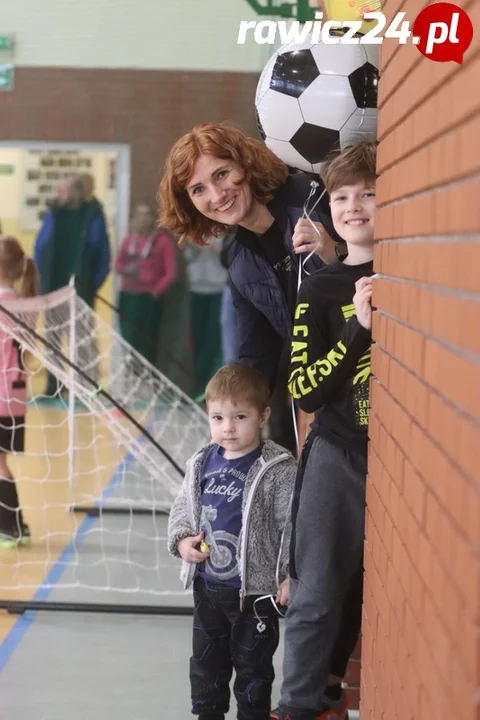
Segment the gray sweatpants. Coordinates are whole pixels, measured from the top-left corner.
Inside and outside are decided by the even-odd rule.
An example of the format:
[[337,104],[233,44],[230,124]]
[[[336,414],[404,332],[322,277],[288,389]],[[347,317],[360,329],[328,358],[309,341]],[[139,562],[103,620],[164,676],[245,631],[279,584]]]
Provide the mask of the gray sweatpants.
[[329,674],[343,675],[359,634],[361,620],[365,502],[365,489],[367,466],[366,454],[353,453],[333,445],[322,438],[310,436],[305,445],[299,465],[294,494],[292,517],[293,524],[290,559],[290,602],[285,621],[285,643],[280,708],[284,711],[300,711],[302,717],[321,712],[327,707],[335,707],[335,703],[326,699],[324,694]]

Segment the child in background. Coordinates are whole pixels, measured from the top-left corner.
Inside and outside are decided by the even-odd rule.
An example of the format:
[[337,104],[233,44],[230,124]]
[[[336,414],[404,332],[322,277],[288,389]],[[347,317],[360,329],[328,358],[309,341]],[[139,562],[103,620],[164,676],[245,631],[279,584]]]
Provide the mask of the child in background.
[[[0,549],[12,548],[19,544],[27,544],[30,540],[29,528],[24,522],[15,480],[7,464],[7,454],[12,453],[22,453],[24,449],[24,438],[26,403],[26,376],[22,360],[22,348],[3,327],[0,331]],[[20,296],[31,297],[37,294],[37,273],[32,259],[26,256],[20,244],[14,237],[0,236],[0,306],[3,300],[18,297],[14,284],[21,280]]]
[[229,709],[230,692],[229,684],[234,668],[236,672],[234,688],[240,720],[269,720],[274,676],[273,659],[279,640],[278,614],[271,599],[282,605],[288,605],[288,563],[290,528],[290,505],[297,464],[291,454],[271,441],[261,442],[261,432],[269,417],[269,387],[263,376],[252,367],[236,363],[221,367],[207,385],[206,400],[213,443],[197,452],[188,462],[185,480],[169,515],[168,543],[171,554],[184,560],[182,574],[186,588],[194,583],[193,655],[190,662],[192,712],[202,720],[223,720]]

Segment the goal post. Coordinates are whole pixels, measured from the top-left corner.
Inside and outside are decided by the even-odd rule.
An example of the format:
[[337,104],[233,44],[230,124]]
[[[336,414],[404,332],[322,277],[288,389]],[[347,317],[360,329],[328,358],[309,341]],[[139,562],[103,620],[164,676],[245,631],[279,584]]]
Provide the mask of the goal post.
[[[31,370],[29,382],[29,404],[26,417],[26,453],[13,459],[22,508],[31,529],[33,546],[0,553],[0,606],[14,613],[36,608],[119,612],[190,613],[191,599],[179,585],[179,563],[168,556],[166,545],[167,513],[183,479],[186,460],[210,439],[207,415],[204,410],[138,353],[69,286],[45,296],[0,300],[0,327],[16,339]],[[45,373],[54,375],[60,388],[53,400],[44,396]]]

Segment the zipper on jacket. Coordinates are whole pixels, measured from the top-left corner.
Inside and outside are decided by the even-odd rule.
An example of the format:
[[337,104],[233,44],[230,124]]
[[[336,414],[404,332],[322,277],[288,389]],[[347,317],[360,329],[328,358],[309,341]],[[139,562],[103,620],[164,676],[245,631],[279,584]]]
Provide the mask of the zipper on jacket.
[[290,321],[290,335],[293,331],[293,324],[292,312],[289,306],[288,300],[286,297],[283,289],[279,279],[275,271],[267,260],[261,255],[257,251],[257,257],[261,259],[266,265],[270,270],[277,285],[284,302],[284,307],[286,314]]
[[194,474],[194,468],[196,456],[189,463],[187,470],[186,481],[187,479],[186,488],[187,510],[187,514],[192,524],[192,528],[196,531],[196,525],[194,512],[193,507],[193,496],[192,477]]
[[[280,584],[280,567],[281,559],[283,548],[285,537],[285,527],[281,537],[280,547],[277,559],[276,570],[275,577],[276,575],[277,588]],[[291,518],[291,512],[292,508],[293,498],[294,491],[292,490],[290,501],[288,508],[288,512]]]
[[290,455],[285,453],[274,458],[265,463],[259,472],[252,486],[245,510],[245,520],[243,529],[242,546],[242,566],[240,596],[240,611],[245,610],[245,599],[246,597],[245,588],[247,561],[247,544],[251,510],[252,503],[259,484],[267,470],[284,460],[289,459]]

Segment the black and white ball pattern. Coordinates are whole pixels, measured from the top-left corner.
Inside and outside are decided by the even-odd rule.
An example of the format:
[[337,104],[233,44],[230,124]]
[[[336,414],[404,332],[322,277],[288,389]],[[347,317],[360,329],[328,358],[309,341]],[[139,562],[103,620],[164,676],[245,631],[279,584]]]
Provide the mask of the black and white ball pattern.
[[332,149],[344,147],[361,138],[376,139],[377,129],[377,91],[379,75],[378,46],[367,45],[321,44],[312,45],[308,38],[304,43],[284,45],[268,61],[261,75],[257,88],[255,101],[257,124],[266,145],[281,159],[290,166],[309,172],[318,172],[321,164]]

